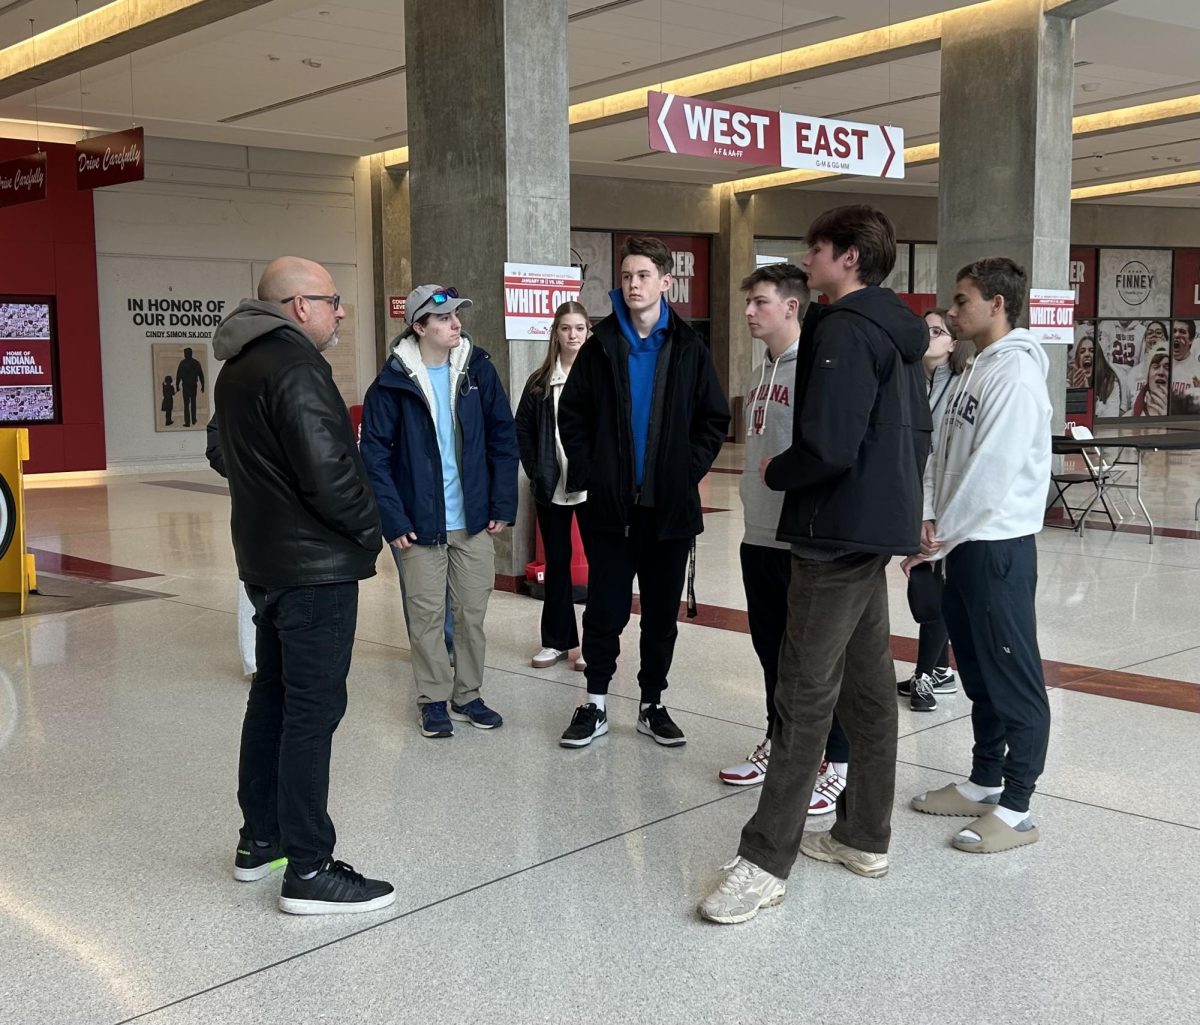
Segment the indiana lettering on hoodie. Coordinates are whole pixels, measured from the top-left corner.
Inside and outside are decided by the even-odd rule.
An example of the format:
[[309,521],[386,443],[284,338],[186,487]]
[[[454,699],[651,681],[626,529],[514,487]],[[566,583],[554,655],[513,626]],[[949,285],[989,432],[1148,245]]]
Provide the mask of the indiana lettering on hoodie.
[[1041,531],[1051,468],[1051,405],[1045,380],[1050,361],[1030,331],[1017,328],[979,353],[960,378],[948,404],[936,447],[928,463],[924,483],[924,519],[935,521],[935,534],[943,543],[934,559],[943,557],[959,544],[967,541],[1012,539]]
[[797,340],[774,361],[766,352],[762,363],[751,375],[744,405],[746,424],[745,472],[741,475],[739,488],[744,512],[744,542],[751,545],[789,550],[790,544],[776,539],[785,492],[771,490],[759,479],[758,468],[761,460],[774,458],[793,444],[793,400],[799,344]]

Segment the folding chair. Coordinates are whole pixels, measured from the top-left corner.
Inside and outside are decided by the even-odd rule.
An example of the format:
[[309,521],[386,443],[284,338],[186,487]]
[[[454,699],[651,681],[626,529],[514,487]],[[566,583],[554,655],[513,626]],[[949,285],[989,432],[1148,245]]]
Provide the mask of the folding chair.
[[[1071,529],[1082,531],[1084,519],[1098,501],[1109,519],[1111,527],[1115,530],[1116,520],[1106,498],[1108,487],[1114,478],[1111,468],[1103,459],[1099,448],[1084,449],[1079,453],[1087,472],[1064,472],[1050,475],[1057,492],[1047,506],[1047,511],[1059,502],[1067,515]],[[1078,485],[1091,485],[1094,491],[1086,505],[1076,506],[1069,505],[1066,492]],[[1093,436],[1087,427],[1077,426],[1071,431],[1071,437],[1077,440],[1091,440]]]

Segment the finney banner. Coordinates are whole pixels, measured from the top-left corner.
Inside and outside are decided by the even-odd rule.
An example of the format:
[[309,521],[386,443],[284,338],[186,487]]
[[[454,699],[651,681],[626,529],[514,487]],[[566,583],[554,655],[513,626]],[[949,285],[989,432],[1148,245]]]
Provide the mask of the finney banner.
[[143,180],[145,167],[144,152],[144,131],[140,126],[121,132],[85,139],[76,143],[77,187],[81,190],[85,190]]

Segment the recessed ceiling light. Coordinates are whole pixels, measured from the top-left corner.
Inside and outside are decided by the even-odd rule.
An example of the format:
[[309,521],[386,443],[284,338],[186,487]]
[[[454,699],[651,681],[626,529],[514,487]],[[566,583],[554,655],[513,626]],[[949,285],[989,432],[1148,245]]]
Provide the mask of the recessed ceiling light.
[[323,63],[319,60],[310,57],[302,59],[301,63],[311,68],[316,69],[320,68]]
[[1083,92],[1093,92],[1098,91],[1101,87],[1101,83],[1097,82],[1082,83],[1080,87]]
[[281,57],[275,54],[268,54],[267,59],[272,62],[277,62],[281,60]]

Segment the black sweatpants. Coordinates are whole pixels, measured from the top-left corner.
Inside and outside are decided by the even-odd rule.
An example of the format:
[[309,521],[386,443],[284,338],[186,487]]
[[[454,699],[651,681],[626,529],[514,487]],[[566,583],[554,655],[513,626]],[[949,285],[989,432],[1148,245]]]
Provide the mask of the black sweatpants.
[[666,686],[677,634],[677,620],[692,538],[657,540],[655,509],[636,506],[632,511],[628,535],[590,529],[586,510],[580,514],[581,531],[589,566],[588,596],[583,618],[582,654],[588,666],[585,672],[588,694],[607,694],[620,650],[620,636],[631,615],[634,576],[638,579],[641,609],[640,640],[641,667],[638,675],[642,702],[659,703]]
[[[788,589],[791,577],[792,557],[790,550],[750,544],[743,542],[740,547],[740,559],[751,639],[763,671],[766,694],[767,736],[772,735],[777,718],[775,694],[778,679],[780,651],[786,630],[788,609]],[[849,762],[849,741],[835,713],[825,748],[825,759],[831,762]]]
[[1050,713],[1036,634],[1035,598],[1037,578],[1036,547],[1033,535],[1007,540],[966,542],[948,554],[943,610],[964,690],[972,702],[974,745],[971,781],[981,786],[1004,786],[999,805],[1017,812],[1027,811],[1038,778],[1043,770],[1049,741]]
[[572,545],[572,521],[578,506],[543,504],[539,502],[536,506],[536,515],[542,538],[545,557],[544,599],[541,620],[541,646],[561,651],[568,651],[580,645],[576,621],[571,573]]

